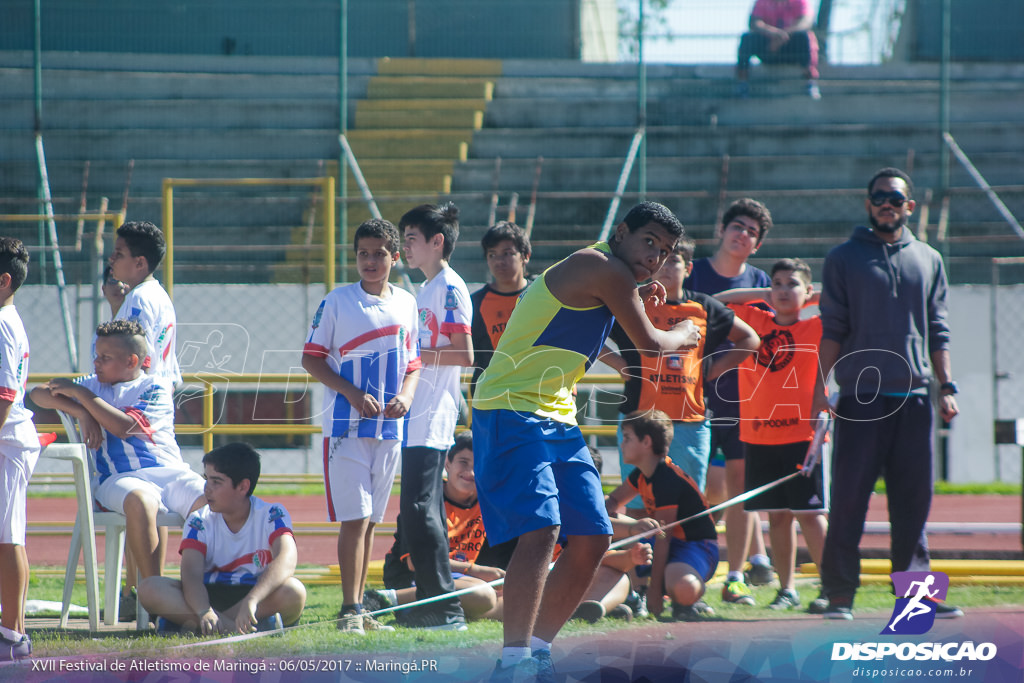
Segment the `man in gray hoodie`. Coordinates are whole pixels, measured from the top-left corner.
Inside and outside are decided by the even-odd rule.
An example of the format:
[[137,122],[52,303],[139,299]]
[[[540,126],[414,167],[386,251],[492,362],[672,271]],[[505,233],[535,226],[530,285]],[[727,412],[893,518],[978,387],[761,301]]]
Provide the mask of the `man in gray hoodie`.
[[[839,387],[832,471],[831,512],[821,571],[823,592],[830,601],[825,618],[851,620],[853,599],[859,584],[860,562],[859,547],[871,493],[880,474],[885,476],[891,527],[892,571],[929,571],[930,560],[924,531],[933,491],[933,409],[930,391],[933,384],[938,386],[940,415],[948,423],[958,412],[950,362],[946,299],[948,286],[939,252],[919,241],[906,226],[915,206],[912,180],[902,171],[889,167],[878,171],[869,182],[866,206],[871,227],[858,226],[847,241],[828,252],[822,274],[823,286],[820,307],[823,330],[820,352],[821,375],[815,396],[814,413],[828,409],[823,380],[833,374]],[[960,609],[937,602],[936,617],[962,616]]]

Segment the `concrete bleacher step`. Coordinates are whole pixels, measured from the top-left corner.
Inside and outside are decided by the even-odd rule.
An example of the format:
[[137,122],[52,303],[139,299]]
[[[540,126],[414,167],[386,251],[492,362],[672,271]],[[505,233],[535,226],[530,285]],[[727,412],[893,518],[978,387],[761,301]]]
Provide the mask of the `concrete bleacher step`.
[[369,159],[445,159],[465,160],[468,156],[468,151],[472,133],[461,130],[435,130],[415,128],[403,130],[375,129],[357,129],[349,131],[346,136],[358,160]]
[[483,127],[484,113],[482,109],[433,109],[426,103],[421,103],[404,110],[395,110],[387,109],[358,111],[355,120],[356,126],[365,126],[377,128],[406,129],[412,127],[432,129],[468,129],[475,130]]
[[419,76],[378,76],[370,79],[367,85],[367,97],[384,99],[407,98],[425,99],[438,98],[459,98],[491,100],[493,96],[494,82],[485,78],[462,78]]

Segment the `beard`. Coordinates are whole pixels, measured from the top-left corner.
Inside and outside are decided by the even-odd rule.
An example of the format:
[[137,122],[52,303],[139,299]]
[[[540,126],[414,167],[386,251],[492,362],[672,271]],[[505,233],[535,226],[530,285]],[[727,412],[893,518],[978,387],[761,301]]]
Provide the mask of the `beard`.
[[908,221],[908,217],[904,215],[899,217],[892,222],[886,223],[879,222],[873,215],[868,217],[873,228],[882,232],[890,234],[895,233],[906,225]]

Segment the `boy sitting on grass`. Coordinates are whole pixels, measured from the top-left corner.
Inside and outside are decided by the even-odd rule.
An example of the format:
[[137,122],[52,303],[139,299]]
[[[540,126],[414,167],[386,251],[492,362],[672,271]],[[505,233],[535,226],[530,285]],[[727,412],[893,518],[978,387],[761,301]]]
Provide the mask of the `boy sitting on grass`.
[[[666,456],[674,433],[672,421],[663,411],[636,411],[626,416],[622,423],[622,449],[624,461],[636,467],[627,480],[605,498],[609,515],[615,515],[622,505],[638,494],[642,497],[648,518],[637,520],[621,517],[617,520],[637,533],[690,517],[708,509],[706,500],[694,481]],[[710,607],[700,600],[705,591],[705,584],[715,572],[719,559],[717,535],[711,515],[706,515],[677,526],[656,538],[647,601],[648,611],[657,617],[662,611],[666,594],[672,600],[672,619],[688,621],[713,614]]]
[[306,592],[302,583],[294,577],[297,555],[290,517],[283,506],[266,502],[253,496],[261,470],[259,454],[246,443],[231,443],[211,451],[203,457],[207,505],[189,516],[185,523],[181,545],[181,581],[154,576],[142,582],[138,596],[148,611],[161,615],[157,625],[159,632],[192,632],[210,634],[275,630],[297,623],[305,604]]

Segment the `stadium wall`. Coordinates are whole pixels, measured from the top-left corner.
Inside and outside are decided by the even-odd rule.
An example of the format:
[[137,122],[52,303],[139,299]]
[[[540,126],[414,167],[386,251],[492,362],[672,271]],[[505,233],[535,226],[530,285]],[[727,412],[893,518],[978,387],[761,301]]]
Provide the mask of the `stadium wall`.
[[[175,303],[179,320],[177,347],[184,372],[221,372],[226,376],[239,373],[289,373],[306,378],[298,363],[302,339],[323,294],[323,287],[294,285],[179,285],[175,287]],[[953,328],[952,354],[954,374],[961,388],[960,410],[949,435],[949,481],[957,482],[1021,481],[1020,447],[993,445],[994,395],[993,350],[1019,348],[1019,330],[994,321],[991,286],[953,286],[950,301],[950,317]],[[18,293],[17,304],[23,315],[32,346],[32,373],[69,372],[55,286],[24,286]],[[1024,284],[999,289],[999,304],[995,309],[1003,322],[1024,317]],[[82,358],[87,358],[92,344],[87,322],[92,319],[91,293],[82,287],[78,301],[72,288],[71,301],[82,321],[78,343]],[[279,471],[314,471],[318,464],[316,450],[294,449]],[[1000,414],[1004,417],[1024,417],[1024,392],[1001,393]],[[998,371],[1018,378],[1024,375],[1024,356],[999,353],[1003,365]],[[322,404],[318,385],[310,383],[310,404],[315,410]],[[292,391],[302,391],[301,385],[288,387]],[[595,372],[611,372],[602,366]]]
[[[173,0],[107,0],[101,4],[86,0],[48,0],[42,4],[41,33],[43,50],[207,55],[308,56],[335,57],[339,53],[340,0]],[[408,0],[351,0],[348,4],[348,54],[353,57],[444,57],[577,59],[581,58],[581,0],[435,0],[415,2]],[[0,50],[31,50],[33,46],[33,0],[4,0],[4,19],[0,24]]]

